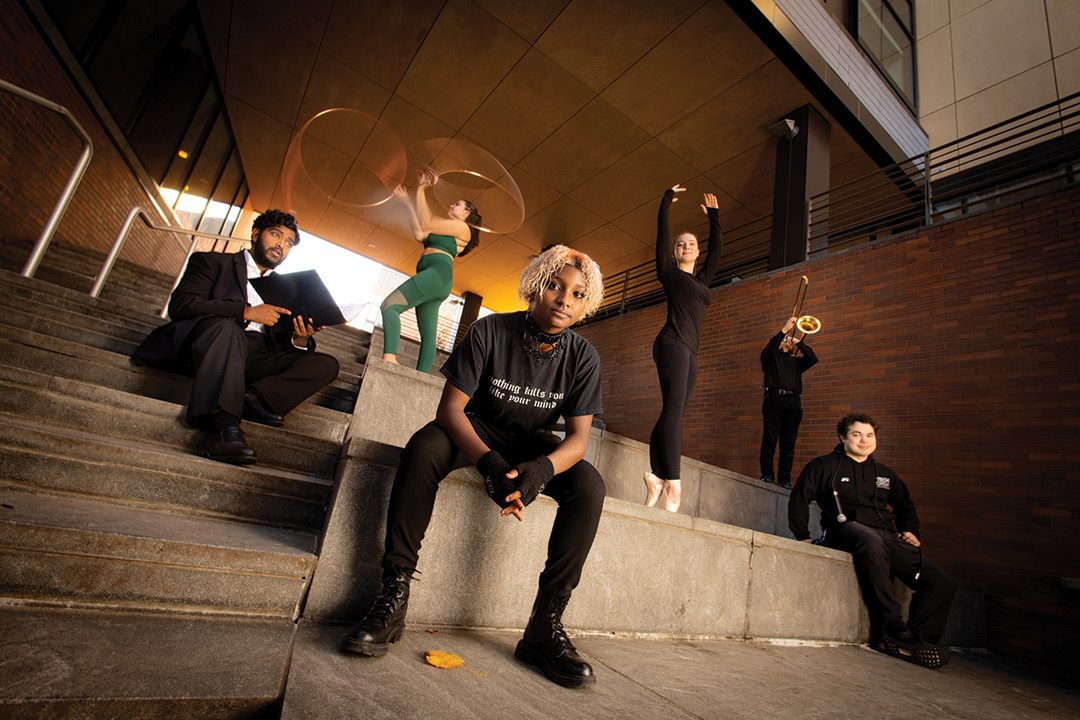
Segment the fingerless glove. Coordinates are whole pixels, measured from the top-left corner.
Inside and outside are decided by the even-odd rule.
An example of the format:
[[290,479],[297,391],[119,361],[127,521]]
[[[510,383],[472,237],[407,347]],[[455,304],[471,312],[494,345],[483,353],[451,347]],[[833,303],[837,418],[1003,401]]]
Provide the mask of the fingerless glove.
[[518,477],[511,481],[517,484],[516,489],[521,491],[521,501],[524,506],[529,505],[544,488],[554,475],[554,468],[548,456],[541,456],[530,461],[522,462],[517,465]]
[[489,451],[483,455],[476,464],[476,468],[483,478],[486,492],[493,501],[503,509],[509,504],[504,500],[508,495],[518,489],[514,480],[507,479],[505,475],[513,469],[497,451]]

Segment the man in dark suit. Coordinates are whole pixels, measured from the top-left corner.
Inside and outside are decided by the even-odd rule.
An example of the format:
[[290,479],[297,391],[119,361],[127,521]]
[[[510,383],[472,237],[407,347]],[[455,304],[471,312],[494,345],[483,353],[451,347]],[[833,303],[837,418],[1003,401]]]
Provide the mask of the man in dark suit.
[[187,411],[189,425],[209,431],[200,448],[210,459],[242,465],[256,463],[257,453],[249,447],[239,426],[241,418],[273,426],[282,426],[283,416],[337,376],[339,365],[333,356],[315,352],[315,329],[305,317],[290,318],[290,310],[262,303],[247,282],[249,276],[266,274],[282,263],[299,240],[297,223],[291,214],[272,209],[259,216],[253,223],[251,249],[232,254],[207,252],[191,254],[183,276],[171,296],[168,309],[171,322],[153,330],[133,353],[133,362],[190,374],[194,379]]

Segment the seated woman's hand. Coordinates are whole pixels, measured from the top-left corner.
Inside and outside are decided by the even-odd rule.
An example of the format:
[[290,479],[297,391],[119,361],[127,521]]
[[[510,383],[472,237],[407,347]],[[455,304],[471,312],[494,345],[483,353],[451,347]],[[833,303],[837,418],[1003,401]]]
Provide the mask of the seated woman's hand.
[[476,464],[476,468],[483,478],[486,492],[491,499],[502,508],[506,508],[510,503],[506,498],[518,489],[516,483],[506,476],[513,471],[513,467],[496,451],[489,451],[481,457]]
[[517,474],[516,485],[521,494],[520,499],[523,506],[528,506],[544,488],[554,475],[554,468],[549,458],[543,455],[533,460],[519,463],[516,467]]

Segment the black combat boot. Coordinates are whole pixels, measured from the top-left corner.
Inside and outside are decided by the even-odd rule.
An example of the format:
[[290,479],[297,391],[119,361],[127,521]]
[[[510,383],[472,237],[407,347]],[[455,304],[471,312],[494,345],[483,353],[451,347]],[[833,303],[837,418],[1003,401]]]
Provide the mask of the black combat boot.
[[403,632],[412,572],[397,567],[384,570],[382,578],[382,589],[364,618],[350,629],[341,646],[343,650],[373,657],[381,657],[387,653],[389,644],[399,639]]
[[564,631],[562,623],[562,615],[570,596],[560,597],[541,590],[537,598],[522,640],[516,645],[515,656],[520,660],[539,667],[550,680],[565,687],[580,687],[595,683],[595,676],[591,667],[577,652]]

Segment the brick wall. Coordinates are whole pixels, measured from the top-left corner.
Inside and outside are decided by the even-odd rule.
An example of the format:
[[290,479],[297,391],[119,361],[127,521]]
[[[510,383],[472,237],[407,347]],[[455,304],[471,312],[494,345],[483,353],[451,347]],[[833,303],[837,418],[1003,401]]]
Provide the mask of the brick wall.
[[[148,197],[77,88],[21,6],[13,0],[0,0],[0,78],[67,108],[90,135],[95,153],[52,242],[108,251],[129,210],[136,204],[149,209]],[[81,152],[81,139],[60,115],[0,89],[0,239],[37,240]],[[120,257],[172,275],[178,271],[186,254],[175,236],[148,230],[136,220]]]
[[[866,411],[881,423],[878,455],[908,482],[919,507],[927,551],[953,573],[987,588],[993,649],[1080,670],[1080,599],[1061,589],[1061,577],[1080,577],[1075,545],[1080,535],[1080,192],[1073,189],[948,224],[911,237],[863,247],[716,290],[704,327],[697,388],[685,417],[684,454],[755,477],[761,430],[760,350],[790,314],[800,274],[811,278],[804,312],[820,317],[825,328],[809,341],[822,361],[804,375],[804,413],[794,472],[835,445],[834,423],[849,410]],[[605,421],[609,430],[646,442],[661,405],[650,346],[665,317],[662,306],[583,327],[582,332],[596,345],[604,361]]]

